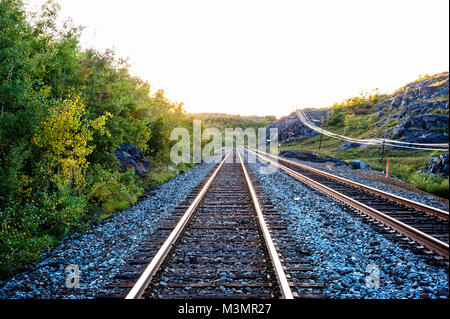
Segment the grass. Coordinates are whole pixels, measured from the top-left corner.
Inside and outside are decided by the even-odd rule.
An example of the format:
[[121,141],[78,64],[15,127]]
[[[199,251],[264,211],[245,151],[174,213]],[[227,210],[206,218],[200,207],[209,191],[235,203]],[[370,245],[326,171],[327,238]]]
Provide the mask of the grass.
[[432,193],[445,198],[448,198],[449,194],[448,195],[449,185],[449,178],[442,178],[437,176],[433,176],[428,174],[422,174],[417,172],[412,174],[409,180],[414,186],[427,192]]
[[422,102],[431,102],[448,101],[449,99],[449,94],[444,94],[446,95],[442,95],[435,98],[431,99],[422,100]]
[[345,142],[326,136],[322,136],[322,143],[319,151],[319,135],[303,141],[281,145],[280,150],[304,150],[316,152],[331,157],[333,157],[348,161],[353,160],[360,160],[372,166],[373,169],[379,171],[385,171],[387,158],[390,161],[389,170],[390,175],[394,176],[422,190],[444,198],[449,198],[449,183],[447,178],[418,173],[417,171],[423,169],[428,162],[429,156],[439,154],[439,152],[427,151],[411,151],[385,150],[384,159],[381,161],[381,151],[379,146],[372,146],[365,148],[358,148],[350,149],[339,152],[332,152]]
[[428,113],[431,114],[447,114],[447,115],[449,114],[449,110],[447,109],[436,109],[430,108],[429,110],[428,108]]
[[444,80],[437,82],[433,84],[429,85],[429,87],[437,87],[442,86],[448,83],[448,79],[444,79]]

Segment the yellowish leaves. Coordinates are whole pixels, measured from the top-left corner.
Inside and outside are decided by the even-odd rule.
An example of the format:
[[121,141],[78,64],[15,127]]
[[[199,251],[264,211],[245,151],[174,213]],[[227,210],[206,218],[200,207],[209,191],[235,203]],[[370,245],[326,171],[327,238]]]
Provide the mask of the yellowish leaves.
[[103,130],[107,119],[113,116],[108,113],[91,122],[89,127],[83,117],[85,113],[85,107],[76,96],[64,101],[60,104],[52,109],[49,116],[41,124],[41,129],[37,135],[33,138],[33,143],[41,149],[43,160],[39,163],[40,171],[47,174],[54,172],[52,177],[55,183],[62,185],[72,182],[76,188],[84,184],[84,177],[85,171],[89,164],[85,158],[93,151],[93,146],[88,145],[88,142],[92,140],[92,134],[91,127],[96,130]]
[[101,134],[106,136],[109,137],[111,136],[110,132],[105,128],[106,120],[113,117],[113,114],[106,112],[105,115],[101,116],[98,118],[92,121],[91,124],[90,124],[93,129],[100,131]]

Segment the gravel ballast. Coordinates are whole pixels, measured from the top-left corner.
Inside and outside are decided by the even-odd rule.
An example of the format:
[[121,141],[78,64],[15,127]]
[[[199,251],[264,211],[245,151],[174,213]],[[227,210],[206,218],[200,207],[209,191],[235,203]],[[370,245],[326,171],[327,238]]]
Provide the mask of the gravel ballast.
[[[430,194],[420,193],[412,191],[396,186],[374,180],[374,178],[381,179],[386,175],[382,172],[371,170],[355,170],[345,166],[338,166],[331,163],[308,162],[290,158],[285,159],[296,162],[300,164],[324,171],[350,180],[399,196],[447,211],[449,211],[449,207],[448,204],[444,204],[442,199]],[[401,184],[404,182],[396,181],[397,183]],[[393,180],[393,177],[389,178]]]
[[[185,173],[178,175],[166,183],[154,188],[144,195],[142,199],[127,209],[117,213],[93,226],[91,230],[79,234],[75,234],[65,239],[62,244],[52,251],[43,256],[40,262],[30,266],[27,270],[14,276],[6,281],[0,281],[0,298],[94,298],[99,294],[106,291],[106,287],[118,272],[126,263],[126,259],[131,257],[135,251],[146,237],[157,229],[159,223],[169,216],[179,203],[181,203],[192,190],[198,184],[205,178],[214,166],[214,164],[201,163],[195,166]],[[80,283],[79,288],[66,289],[66,277],[65,268],[71,264],[78,265],[80,272]]]
[[[425,258],[415,254],[412,250],[400,247],[399,243],[393,241],[377,231],[362,219],[356,218],[344,207],[333,199],[301,183],[280,170],[267,169],[266,164],[258,163],[250,164],[251,169],[260,180],[260,184],[266,193],[270,194],[272,202],[288,222],[288,228],[297,239],[301,249],[309,252],[319,280],[325,283],[324,293],[331,298],[448,298],[448,274],[445,268],[436,267],[427,262]],[[376,277],[368,275],[371,268],[379,271],[379,288],[366,287],[366,281]],[[427,203],[429,199],[422,199],[417,194],[416,199]]]
[[[301,250],[309,253],[317,280],[325,284],[324,294],[332,298],[448,298],[448,270],[431,265],[425,257],[418,255],[382,234],[363,220],[355,217],[343,206],[331,198],[304,185],[280,170],[269,169],[261,163],[248,164],[261,186],[288,223],[288,229],[297,240]],[[215,165],[203,163],[151,190],[138,203],[93,226],[91,230],[66,238],[63,243],[25,271],[5,281],[0,281],[0,298],[93,298],[108,291],[107,286],[125,265],[148,235],[154,232],[157,228],[207,175]],[[71,264],[78,265],[80,272],[80,288],[66,289],[66,267]],[[368,267],[379,271],[379,288],[366,287],[366,280],[370,279]],[[415,194],[415,200],[431,204],[430,198],[422,198],[420,194]],[[384,190],[391,186],[377,185]],[[370,185],[370,181],[356,180]]]

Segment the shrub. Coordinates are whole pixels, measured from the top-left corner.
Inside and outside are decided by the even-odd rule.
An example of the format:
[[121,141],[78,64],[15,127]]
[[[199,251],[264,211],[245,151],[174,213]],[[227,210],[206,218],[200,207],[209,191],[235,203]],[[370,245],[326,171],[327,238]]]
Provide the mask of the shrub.
[[415,172],[410,177],[408,181],[416,187],[427,192],[446,198],[449,198],[449,179],[440,176],[421,173]]
[[84,105],[80,103],[79,98],[63,101],[63,102],[51,107],[49,116],[41,123],[40,128],[32,139],[34,145],[38,147],[42,158],[37,165],[40,171],[54,182],[61,184],[66,184],[72,181],[74,186],[78,187],[84,183],[84,172],[88,165],[86,158],[93,150],[92,146],[88,146],[88,142],[92,139],[92,134],[87,125],[83,122],[82,117],[85,112]]
[[2,223],[0,233],[0,278],[6,277],[27,264],[35,261],[41,256],[42,252],[48,251],[58,243],[57,239],[55,237],[48,234],[44,234],[39,236],[32,236],[14,227],[8,227]]
[[343,126],[345,117],[348,113],[348,111],[342,106],[337,106],[332,109],[332,110],[326,122],[327,126]]
[[137,177],[135,174],[134,170],[128,170],[124,173],[109,169],[103,169],[100,164],[95,164],[91,170],[88,179],[88,191],[87,195],[90,201],[93,202],[102,207],[104,213],[108,215],[115,211],[124,209],[129,205],[135,203],[144,190],[136,184]]
[[[47,0],[40,13],[28,15],[21,0],[0,0],[0,260],[0,276],[9,275],[39,258],[42,252],[54,246],[60,238],[87,227],[91,221],[108,216],[114,211],[123,209],[136,201],[146,187],[163,182],[174,175],[166,170],[155,174],[154,179],[138,178],[133,171],[118,172],[114,152],[120,143],[129,143],[139,147],[157,167],[166,166],[170,159],[168,151],[171,143],[168,137],[172,128],[189,125],[190,121],[182,109],[182,103],[169,102],[161,89],[151,94],[149,84],[130,74],[127,61],[116,57],[111,49],[102,54],[92,49],[82,50],[79,44],[80,28],[64,22],[61,29],[57,28],[58,6],[51,0]],[[104,216],[96,216],[101,206]]]
[[366,129],[370,127],[371,121],[369,117],[363,116],[359,116],[354,114],[350,114],[345,116],[345,121],[344,119],[345,126],[349,131],[357,129]]

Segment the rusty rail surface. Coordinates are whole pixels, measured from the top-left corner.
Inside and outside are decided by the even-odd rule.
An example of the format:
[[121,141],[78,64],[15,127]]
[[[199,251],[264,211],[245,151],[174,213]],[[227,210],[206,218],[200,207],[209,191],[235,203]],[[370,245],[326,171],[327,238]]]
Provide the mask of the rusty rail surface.
[[181,233],[195,209],[198,205],[216,176],[227,159],[231,152],[228,152],[213,174],[209,179],[175,227],[152,260],[128,294],[125,299],[136,299],[140,298],[156,272],[163,262],[175,242]]
[[[449,220],[449,212],[427,205],[402,197],[356,182],[350,180],[345,178],[334,175],[330,173],[319,170],[278,156],[264,152],[258,150],[258,152],[282,162],[288,163],[295,166],[299,167],[324,176],[331,179],[335,180],[353,187],[358,188],[363,190],[385,198],[403,205],[426,213],[447,221]],[[257,150],[248,148],[254,152]]]
[[[269,163],[283,170],[290,175],[299,180],[318,189],[340,201],[352,207],[369,216],[400,233],[410,238],[414,241],[424,246],[449,260],[449,245],[446,243],[409,225],[358,201],[314,180],[295,171],[269,158],[271,157],[314,172],[357,188],[369,191],[373,193],[373,189],[358,183],[355,183],[337,176],[327,173],[290,161],[281,158],[264,152],[254,150],[247,148],[248,151],[253,153]],[[405,199],[401,203],[414,203],[414,208],[421,207],[431,208],[431,207]],[[382,192],[377,190],[377,195],[383,196],[388,193]],[[442,219],[445,214],[439,214],[439,216],[432,214]],[[401,198],[393,195],[387,198]],[[448,221],[448,212],[440,211],[447,214]],[[441,211],[436,209],[432,210]],[[447,234],[448,236],[448,227]]]
[[[181,240],[185,237],[186,230],[192,219],[195,211],[196,216],[202,214],[202,209],[198,208],[205,202],[204,198],[217,176],[224,166],[230,154],[236,151],[238,159],[242,170],[242,174],[245,180],[245,184],[252,200],[248,199],[254,206],[259,227],[259,231],[263,238],[265,246],[265,250],[270,258],[270,263],[276,278],[280,292],[277,292],[285,299],[293,299],[295,294],[291,290],[291,284],[288,280],[273,240],[268,226],[263,215],[261,206],[258,199],[256,192],[241,156],[238,150],[228,152],[209,178],[188,208],[183,214],[169,235],[140,276],[129,291],[125,298],[128,299],[138,299],[149,295],[148,288],[150,284],[155,285],[152,281],[156,274],[163,270],[168,264],[167,260],[169,255],[173,257],[173,247]],[[224,195],[222,202],[226,204],[232,194]],[[207,282],[194,284],[199,287],[207,286]],[[182,240],[190,240],[186,238]]]
[[268,251],[281,291],[282,295],[284,299],[293,299],[293,295],[291,290],[282,265],[270,233],[267,225],[264,218],[261,207],[252,182],[246,169],[243,161],[240,154],[239,150],[235,150],[237,152],[246,181],[257,215],[258,221],[263,234],[264,240],[266,244]]

